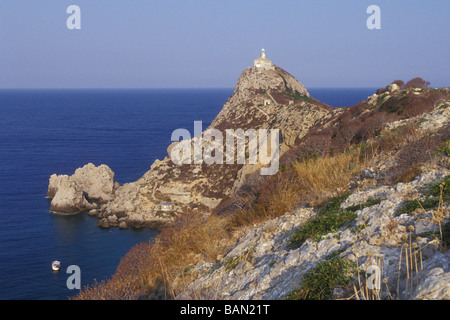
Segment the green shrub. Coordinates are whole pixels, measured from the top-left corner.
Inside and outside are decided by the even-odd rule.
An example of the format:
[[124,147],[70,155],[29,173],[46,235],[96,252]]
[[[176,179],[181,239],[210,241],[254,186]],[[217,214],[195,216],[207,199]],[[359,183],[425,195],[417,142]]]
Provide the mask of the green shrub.
[[299,248],[308,238],[313,238],[317,241],[320,241],[321,237],[326,234],[337,231],[347,223],[353,221],[357,216],[354,212],[340,209],[340,205],[349,195],[348,193],[340,197],[331,198],[326,207],[319,212],[316,217],[309,220],[297,231],[288,240],[291,248]]
[[442,228],[442,242],[445,247],[450,248],[450,222],[447,222]]
[[421,189],[422,194],[427,197],[423,200],[417,200],[419,199],[405,201],[405,204],[397,212],[397,216],[406,213],[410,213],[414,211],[419,208],[428,209],[436,207],[439,205],[441,192],[441,185],[442,187],[442,197],[443,201],[450,201],[450,174],[441,181],[436,183],[430,184],[422,188]]
[[302,279],[302,283],[300,289],[292,291],[286,298],[288,300],[328,300],[332,298],[333,289],[339,286],[346,286],[352,278],[355,273],[356,275],[356,268],[353,264],[346,260],[335,257],[330,261],[326,261],[318,264],[316,267],[305,274]]
[[450,157],[450,140],[448,140],[444,142],[435,150],[437,151],[437,155],[447,155],[445,156]]
[[380,106],[379,110],[387,113],[390,114],[394,113],[401,114],[406,107],[410,104],[410,99],[408,95],[397,95],[399,96],[394,96],[389,99],[385,101],[385,97],[382,96],[382,97],[377,104],[377,105],[381,105]]
[[363,204],[361,204],[348,207],[345,210],[353,212],[375,205],[382,203],[380,202],[386,199],[370,198]]
[[325,257],[326,260],[331,260],[338,256],[340,254],[346,250],[344,249],[338,249],[340,250],[336,250],[330,253],[326,256]]
[[377,100],[376,106],[378,106],[382,104],[385,100],[388,95],[389,95],[388,93],[384,93],[384,94],[380,96]]
[[448,201],[450,197],[450,175],[448,175],[441,181],[433,184],[427,185],[427,186],[423,188],[424,194],[426,196],[430,196],[439,197],[441,193],[441,185],[444,184],[443,186],[442,193],[443,199],[444,201]]
[[419,199],[412,200],[408,200],[406,201],[404,206],[400,208],[401,209],[397,212],[397,216],[403,214],[411,213],[412,212],[419,208],[427,209],[436,207],[439,203],[439,199],[432,198],[428,198],[424,200],[417,200]]

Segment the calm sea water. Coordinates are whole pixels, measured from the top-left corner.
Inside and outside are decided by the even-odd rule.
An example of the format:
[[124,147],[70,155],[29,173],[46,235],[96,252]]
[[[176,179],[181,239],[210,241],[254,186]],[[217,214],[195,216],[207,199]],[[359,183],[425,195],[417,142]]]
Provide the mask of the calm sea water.
[[[153,230],[116,229],[104,230],[95,226],[97,219],[84,213],[71,216],[61,216],[49,212],[49,200],[45,198],[50,174],[72,174],[75,169],[91,162],[97,165],[106,164],[115,172],[117,181],[121,184],[137,180],[147,171],[155,159],[165,157],[172,131],[178,128],[185,128],[193,132],[193,120],[202,120],[204,129],[213,120],[234,89],[157,89],[151,90],[0,90],[0,299],[63,299],[78,294],[77,290],[67,290],[66,281],[70,275],[65,272],[69,265],[78,265],[81,270],[82,287],[92,283],[94,279],[99,281],[109,278],[114,272],[120,260],[134,244],[152,240],[158,233]],[[357,103],[373,93],[374,89],[314,89],[309,90],[314,97],[332,106],[347,106]],[[60,260],[63,266],[59,272],[51,271],[50,265],[53,260]]]

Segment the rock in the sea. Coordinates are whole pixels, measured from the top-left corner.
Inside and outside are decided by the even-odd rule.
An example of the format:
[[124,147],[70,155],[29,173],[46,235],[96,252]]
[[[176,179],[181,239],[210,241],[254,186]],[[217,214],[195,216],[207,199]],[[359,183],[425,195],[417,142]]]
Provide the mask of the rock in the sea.
[[54,174],[50,177],[48,186],[47,197],[52,198],[50,210],[59,213],[75,213],[99,207],[96,202],[106,202],[112,199],[115,190],[114,173],[107,165],[101,165],[97,167],[90,163],[76,170],[72,176],[64,175],[58,175]]
[[98,216],[99,214],[99,213],[98,209],[93,209],[91,210],[87,213],[91,216]]
[[89,200],[94,200],[104,202],[111,200],[114,190],[114,173],[109,167],[105,165],[101,165],[97,167],[94,164],[90,163],[82,167],[77,169],[71,178],[77,185],[81,187],[86,194]]
[[110,215],[112,216],[108,216],[107,219],[110,226],[116,226],[118,224],[118,220],[116,215]]
[[83,190],[72,181],[69,177],[66,176],[56,180],[58,180],[58,186],[57,191],[52,200],[50,206],[50,211],[61,213],[76,213],[90,208],[90,203],[86,199],[84,195]]
[[96,225],[102,228],[109,228],[110,226],[110,225],[107,218],[105,218],[101,219],[100,221],[98,221]]
[[49,180],[49,184],[47,193],[47,197],[52,198],[55,196],[58,190],[61,186],[61,184],[65,183],[68,179],[69,181],[69,176],[65,175],[60,175],[52,174]]
[[121,221],[118,226],[120,229],[127,229],[128,227],[127,223],[125,221]]

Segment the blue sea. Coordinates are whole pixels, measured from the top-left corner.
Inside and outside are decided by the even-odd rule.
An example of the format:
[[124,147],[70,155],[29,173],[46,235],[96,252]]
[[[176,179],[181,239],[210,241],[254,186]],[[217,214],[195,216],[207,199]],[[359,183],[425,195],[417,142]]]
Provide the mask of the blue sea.
[[[110,278],[115,271],[120,260],[135,244],[154,239],[158,232],[151,229],[132,229],[122,230],[115,228],[105,230],[95,226],[97,219],[84,213],[70,216],[62,216],[49,212],[49,201],[46,197],[49,176],[54,173],[71,175],[79,167],[91,162],[96,165],[107,164],[115,173],[115,180],[122,184],[139,179],[150,167],[154,160],[165,158],[173,129],[184,128],[193,133],[193,121],[202,119],[205,130],[234,91],[230,89],[120,89],[96,90],[92,89],[56,90],[0,90],[0,300],[61,300],[76,295],[79,290],[67,288],[66,281],[71,274],[65,273],[69,264],[81,267],[81,287]],[[376,91],[372,88],[356,89],[328,89],[313,88],[308,90],[313,97],[333,106],[349,106],[364,100]],[[52,260],[61,260],[61,270],[57,272],[51,270]]]

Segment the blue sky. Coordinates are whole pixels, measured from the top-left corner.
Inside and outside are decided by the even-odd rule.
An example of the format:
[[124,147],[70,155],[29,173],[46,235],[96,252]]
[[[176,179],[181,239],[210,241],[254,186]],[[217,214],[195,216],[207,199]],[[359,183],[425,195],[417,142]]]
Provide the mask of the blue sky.
[[[265,48],[269,59],[292,74],[307,87],[382,87],[396,79],[408,80],[419,75],[436,87],[450,86],[450,1],[436,0],[423,1],[411,0],[277,0],[221,0],[166,0],[162,1],[142,0],[0,0],[0,88],[105,88],[234,87],[240,73],[258,57],[261,48]],[[66,27],[67,7],[74,4],[81,8],[81,30],[70,30]],[[370,30],[366,27],[367,7],[374,4],[381,8],[381,30]]]

